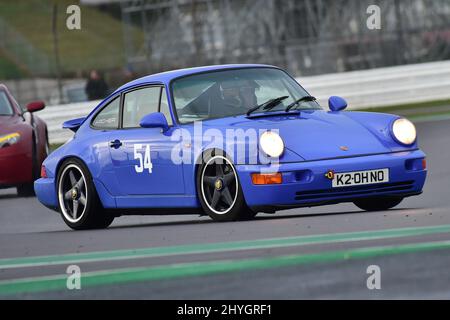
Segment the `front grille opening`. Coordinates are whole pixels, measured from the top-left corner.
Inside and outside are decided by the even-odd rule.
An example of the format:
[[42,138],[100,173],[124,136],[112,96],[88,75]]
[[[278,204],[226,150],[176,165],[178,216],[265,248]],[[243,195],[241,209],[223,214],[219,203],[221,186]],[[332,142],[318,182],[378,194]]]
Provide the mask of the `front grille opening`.
[[404,181],[406,182],[387,183],[383,183],[371,185],[354,186],[329,189],[302,191],[296,192],[295,200],[301,201],[310,200],[325,200],[329,198],[343,197],[360,196],[371,196],[379,193],[392,192],[398,192],[407,191],[413,188],[414,181]]

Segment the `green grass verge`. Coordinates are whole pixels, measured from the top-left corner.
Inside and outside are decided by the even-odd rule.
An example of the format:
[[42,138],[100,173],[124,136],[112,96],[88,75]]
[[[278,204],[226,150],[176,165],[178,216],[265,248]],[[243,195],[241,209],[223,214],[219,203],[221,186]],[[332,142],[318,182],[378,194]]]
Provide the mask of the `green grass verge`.
[[58,148],[64,144],[62,143],[56,143],[54,144],[50,144],[49,149],[50,149],[50,153],[57,149]]
[[20,78],[25,75],[24,74],[21,69],[5,55],[0,51],[0,79],[16,79]]
[[[58,10],[57,21],[60,51],[61,67],[64,72],[75,72],[88,70],[93,68],[100,69],[107,69],[125,66],[125,50],[123,40],[122,22],[92,7],[82,6],[79,1],[69,0],[50,1],[46,0],[1,0],[0,5],[0,17],[18,31],[34,46],[49,57],[52,62],[54,58],[52,28],[52,12],[54,3],[58,3]],[[78,4],[81,9],[81,30],[69,30],[66,26],[66,20],[68,16],[65,11],[70,4]],[[137,28],[132,27],[129,36],[137,47],[143,43],[143,33]]]

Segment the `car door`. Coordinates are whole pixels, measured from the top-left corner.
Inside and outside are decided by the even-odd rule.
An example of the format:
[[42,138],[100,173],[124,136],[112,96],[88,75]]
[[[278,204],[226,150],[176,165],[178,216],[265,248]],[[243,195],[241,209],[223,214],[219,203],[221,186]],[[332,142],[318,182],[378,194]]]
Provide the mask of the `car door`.
[[[184,193],[183,169],[181,165],[174,164],[171,159],[172,150],[177,143],[171,140],[171,136],[174,130],[166,102],[167,98],[163,86],[149,86],[124,93],[122,97],[122,128],[112,133],[110,143],[110,151],[113,168],[122,195],[136,196],[157,195],[172,195]],[[170,126],[169,130],[163,133],[160,128],[140,128],[139,123],[143,116],[158,111],[164,113]]]

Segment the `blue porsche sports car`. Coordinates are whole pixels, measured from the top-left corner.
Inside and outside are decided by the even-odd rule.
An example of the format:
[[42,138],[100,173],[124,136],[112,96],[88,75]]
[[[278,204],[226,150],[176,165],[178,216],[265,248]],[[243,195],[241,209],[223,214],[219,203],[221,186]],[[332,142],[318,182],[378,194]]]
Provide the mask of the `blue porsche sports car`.
[[178,70],[147,76],[128,83],[115,91],[97,106],[87,117],[68,121],[62,126],[75,132],[74,138],[49,155],[43,164],[40,179],[35,182],[35,192],[43,204],[60,212],[67,225],[74,229],[105,228],[118,216],[128,214],[201,213],[219,221],[250,219],[260,212],[272,213],[284,209],[350,202],[367,211],[389,209],[399,204],[403,198],[420,194],[426,178],[426,156],[417,146],[415,126],[405,118],[388,114],[344,111],[347,105],[344,99],[334,96],[329,99],[329,110],[323,110],[313,97],[282,69],[264,65],[225,65]]

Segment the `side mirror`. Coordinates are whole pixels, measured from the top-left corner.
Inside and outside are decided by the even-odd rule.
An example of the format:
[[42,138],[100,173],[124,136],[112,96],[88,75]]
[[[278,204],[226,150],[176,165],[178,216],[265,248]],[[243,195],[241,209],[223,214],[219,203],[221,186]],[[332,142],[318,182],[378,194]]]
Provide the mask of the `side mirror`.
[[35,101],[28,104],[27,103],[26,109],[31,113],[38,111],[39,111],[45,108],[45,103],[42,101]]
[[144,128],[162,128],[163,132],[168,131],[169,127],[166,117],[162,113],[158,112],[154,112],[144,116],[141,120],[140,122],[140,126]]
[[331,96],[328,101],[329,107],[330,110],[334,112],[343,110],[347,107],[347,103],[346,100],[340,97],[336,96]]

